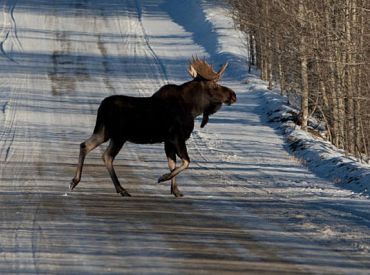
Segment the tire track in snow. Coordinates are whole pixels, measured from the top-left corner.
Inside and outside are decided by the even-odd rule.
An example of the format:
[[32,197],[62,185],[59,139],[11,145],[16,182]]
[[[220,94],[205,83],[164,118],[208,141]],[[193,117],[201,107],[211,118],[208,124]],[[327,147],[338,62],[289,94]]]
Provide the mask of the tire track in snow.
[[5,51],[4,46],[4,44],[7,40],[9,36],[10,30],[10,26],[9,28],[10,23],[8,21],[9,13],[7,5],[7,3],[5,0],[3,7],[3,12],[4,20],[2,29],[1,33],[0,42],[0,50],[3,55],[7,58],[11,60],[12,60],[7,54]]
[[[35,68],[34,72],[23,72],[22,66],[28,62],[32,65],[37,64],[37,59],[23,60],[21,67],[13,66],[15,72],[20,69],[13,79],[9,79],[9,99],[5,107],[4,141],[2,148],[1,156],[5,155],[5,160],[1,166],[1,175],[3,180],[2,197],[16,197],[19,210],[10,224],[15,228],[7,233],[11,240],[12,250],[8,248],[15,257],[8,268],[19,268],[17,272],[23,267],[30,273],[38,274],[41,250],[37,248],[43,237],[43,229],[38,220],[40,212],[42,196],[39,192],[42,187],[39,182],[45,180],[46,176],[41,174],[41,169],[36,168],[44,164],[44,168],[52,165],[47,163],[48,145],[45,146],[45,155],[41,155],[36,145],[35,149],[31,138],[35,130],[23,122],[29,120],[24,117],[27,113],[35,117],[39,111],[42,118],[43,111],[38,110],[36,101],[33,96],[49,90],[42,85],[47,73],[42,69]],[[77,56],[73,55],[63,49],[58,52],[56,47],[50,56],[53,66],[51,71],[55,75],[49,74],[53,81],[52,92],[62,98],[63,93],[70,91],[75,87],[67,86],[86,76],[83,68],[84,62]],[[61,32],[56,32],[57,39],[69,42],[68,37]],[[57,107],[58,98],[49,102],[49,108]],[[44,101],[52,98],[46,95],[40,99]],[[32,104],[32,111],[25,108],[28,104]],[[54,136],[50,136],[53,140],[57,135],[54,131]],[[54,172],[49,179],[54,179]],[[36,169],[30,171],[29,166]],[[10,31],[9,39],[13,36]],[[54,115],[50,113],[51,120]],[[37,133],[41,136],[45,133]],[[5,181],[12,183],[7,185]],[[29,94],[24,92],[29,90]],[[38,139],[37,143],[42,142]],[[67,70],[72,67],[71,71]]]
[[23,89],[24,87],[24,80],[19,80],[19,88],[14,90],[9,90],[8,98],[5,104],[3,109],[4,123],[2,127],[2,133],[0,139],[3,143],[1,146],[0,156],[5,163],[11,160],[12,156],[12,145],[15,139],[16,133],[15,124],[16,126],[16,121],[17,111],[21,96],[18,90]]
[[[24,137],[26,141],[29,133],[27,129],[20,127],[19,122],[22,118],[18,111],[22,109],[22,91],[28,90],[25,88],[29,86],[28,77],[24,78],[18,79],[16,88],[12,88],[9,95],[9,102],[6,109],[5,116],[4,131],[1,139],[2,143],[0,152],[2,157],[1,161],[0,172],[2,179],[6,182],[2,187],[2,195],[8,193],[18,197],[16,201],[17,207],[17,211],[13,213],[13,219],[11,223],[14,229],[6,235],[11,238],[15,254],[19,253],[28,256],[17,257],[13,260],[18,266],[27,265],[29,269],[33,273],[37,274],[37,261],[35,257],[34,246],[34,237],[40,230],[35,223],[39,206],[36,211],[31,207],[24,206],[24,202],[30,201],[36,201],[41,197],[37,192],[28,194],[27,190],[29,183],[26,179],[34,178],[29,170],[30,162],[26,160],[27,155],[24,151],[33,150],[31,146],[24,148],[21,141]],[[9,214],[5,214],[5,219],[7,219]],[[31,228],[29,235],[26,232]],[[32,185],[32,189],[38,189]]]
[[143,23],[143,11],[140,0],[135,0],[136,7],[137,11],[139,25],[140,25],[144,40],[152,56],[156,63],[159,67],[164,79],[167,84],[168,82],[168,74],[165,66],[152,47],[150,43],[150,40]]
[[51,58],[53,66],[51,70],[48,71],[48,76],[51,81],[52,87],[52,94],[61,96],[62,95],[74,92],[76,89],[77,83],[82,81],[86,81],[90,79],[90,76],[86,67],[86,62],[84,58],[78,55],[72,53],[72,49],[71,40],[68,36],[68,33],[64,31],[59,31],[55,33],[56,39],[60,45],[58,50],[54,49]]
[[103,40],[102,39],[101,35],[99,33],[98,37],[97,46],[103,59],[102,63],[103,67],[103,81],[108,90],[109,90],[115,94],[115,88],[111,82],[109,76],[110,71],[111,71],[109,67],[109,59],[107,56],[107,49]]
[[[149,96],[154,93],[156,89],[168,83],[168,78],[167,69],[154,49],[151,44],[149,36],[145,27],[143,15],[143,8],[140,0],[128,0],[128,11],[127,15],[128,19],[127,25],[121,25],[122,23],[118,20],[118,28],[121,34],[122,39],[125,46],[127,55],[134,59],[133,63],[136,65],[134,71],[144,75],[143,81],[138,81],[128,67],[124,66],[124,71],[128,70],[126,76],[128,78],[133,80],[132,83],[135,83],[134,88],[130,91],[121,91],[125,93],[130,93],[134,90],[133,96],[139,95],[140,96]],[[142,62],[144,58],[146,61]],[[150,86],[148,82],[152,83]]]
[[12,44],[15,39],[15,44],[21,49],[22,49],[22,45],[18,37],[16,19],[15,21],[14,14],[14,10],[16,6],[18,0],[10,1],[9,0],[4,2],[3,7],[3,15],[4,19],[2,29],[0,36],[0,52],[8,59],[14,62],[16,62],[6,51],[4,46],[6,42],[10,41]]

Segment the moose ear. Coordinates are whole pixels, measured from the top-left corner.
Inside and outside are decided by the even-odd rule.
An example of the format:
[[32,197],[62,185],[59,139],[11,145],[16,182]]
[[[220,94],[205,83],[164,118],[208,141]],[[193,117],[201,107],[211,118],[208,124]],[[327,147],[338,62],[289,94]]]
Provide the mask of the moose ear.
[[226,62],[217,73],[217,81],[221,79],[225,71],[228,66],[228,62]]

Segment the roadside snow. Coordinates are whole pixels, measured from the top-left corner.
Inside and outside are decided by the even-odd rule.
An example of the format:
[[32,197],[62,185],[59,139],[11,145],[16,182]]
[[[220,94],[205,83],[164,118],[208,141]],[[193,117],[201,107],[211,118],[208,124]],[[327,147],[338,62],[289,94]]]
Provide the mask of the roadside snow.
[[287,104],[287,98],[280,95],[277,90],[271,91],[267,89],[267,84],[259,80],[253,75],[249,75],[247,80],[248,84],[248,89],[253,92],[259,93],[264,100],[264,108],[269,116],[270,121],[277,122],[277,127],[279,127],[284,135],[290,151],[305,165],[313,172],[319,176],[328,179],[341,188],[348,189],[352,191],[363,195],[368,198],[370,194],[370,165],[361,162],[354,157],[346,156],[342,149],[340,150],[327,141],[320,137],[312,135],[304,131],[292,121],[292,113],[300,112]]

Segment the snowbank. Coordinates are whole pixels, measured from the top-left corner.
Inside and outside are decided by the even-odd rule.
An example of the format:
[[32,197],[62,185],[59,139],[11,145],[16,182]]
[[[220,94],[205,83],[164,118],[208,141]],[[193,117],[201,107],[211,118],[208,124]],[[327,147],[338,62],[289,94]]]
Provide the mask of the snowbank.
[[307,166],[312,171],[321,177],[327,178],[342,188],[348,189],[354,192],[362,194],[368,198],[370,194],[370,165],[361,163],[355,158],[350,156],[346,156],[344,152],[322,138],[310,134],[304,131],[297,125],[293,122],[294,118],[294,114],[299,112],[287,104],[287,98],[282,96],[276,91],[267,90],[267,85],[260,80],[254,75],[250,75],[248,79],[248,87],[251,92],[260,93],[263,98],[266,112],[270,121],[277,122],[277,127],[281,129],[286,139],[288,149]]

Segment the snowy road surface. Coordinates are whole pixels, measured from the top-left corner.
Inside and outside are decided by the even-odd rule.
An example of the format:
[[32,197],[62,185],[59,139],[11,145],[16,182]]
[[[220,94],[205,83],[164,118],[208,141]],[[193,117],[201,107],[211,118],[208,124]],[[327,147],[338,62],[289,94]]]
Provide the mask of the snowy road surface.
[[[165,274],[192,273],[292,273],[365,274],[370,272],[370,201],[315,176],[286,151],[283,139],[264,116],[263,102],[253,81],[243,85],[243,53],[239,34],[233,30],[226,8],[214,1],[176,0],[2,0],[0,19],[0,212],[0,273],[57,274],[152,273]],[[238,91],[238,103],[215,114],[205,129],[196,128],[188,143],[192,166],[177,179],[185,198],[177,199],[170,195],[169,183],[156,185],[157,178],[168,170],[162,144],[142,145],[126,144],[114,164],[122,184],[134,196],[128,199],[117,195],[100,157],[105,146],[92,152],[87,158],[82,181],[73,193],[67,190],[73,176],[80,143],[90,135],[95,121],[95,113],[101,100],[112,93],[147,97],[165,83],[181,83],[190,79],[186,73],[187,62],[193,53],[206,57],[217,66],[229,59],[230,65],[223,83]]]

